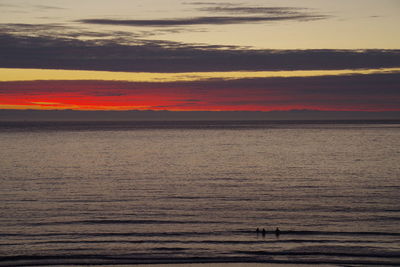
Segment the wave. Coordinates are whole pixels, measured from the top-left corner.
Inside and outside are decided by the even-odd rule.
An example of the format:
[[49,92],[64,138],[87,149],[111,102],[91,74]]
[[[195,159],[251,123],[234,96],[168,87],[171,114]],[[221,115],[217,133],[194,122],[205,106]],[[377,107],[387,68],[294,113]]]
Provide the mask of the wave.
[[[266,239],[258,240],[172,240],[161,240],[144,239],[140,240],[59,240],[37,241],[24,241],[24,245],[36,245],[69,244],[87,245],[94,244],[166,244],[183,244],[188,245],[193,244],[216,245],[246,245],[269,244],[300,244],[304,243],[325,244],[330,244],[334,243],[341,244],[397,244],[397,241],[392,241],[362,240],[351,240],[317,239],[286,239],[264,240]],[[21,245],[21,243],[2,243],[0,246],[17,246]]]
[[225,234],[227,232],[218,231],[213,232],[155,232],[151,233],[143,232],[115,232],[89,233],[85,232],[79,233],[75,232],[67,233],[0,233],[0,237],[121,237],[125,236],[146,237],[159,237],[182,236],[220,236]]
[[[48,265],[52,266],[59,265],[100,265],[104,266],[109,265],[146,264],[171,264],[194,263],[258,263],[305,264],[338,264],[342,265],[346,264],[382,266],[399,266],[400,262],[397,256],[384,260],[388,256],[376,257],[372,255],[364,256],[366,255],[349,255],[344,253],[336,255],[310,253],[306,255],[299,253],[286,254],[282,253],[268,254],[249,256],[226,256],[222,257],[218,256],[212,257],[186,256],[168,256],[168,254],[160,256],[156,256],[152,253],[150,254],[110,255],[82,254],[74,255],[25,255],[0,257],[0,266],[44,266]],[[303,256],[336,256],[341,258],[300,258]],[[291,258],[275,258],[271,256],[294,256]]]
[[[287,231],[281,230],[280,233],[281,236],[285,235],[286,236],[297,235],[316,236],[320,235],[341,236],[400,236],[400,233],[396,232],[386,232],[368,231],[370,232],[364,231],[302,231],[304,230],[297,231],[289,230]],[[243,230],[238,232],[247,233],[252,233],[255,231],[251,231]],[[275,231],[266,231],[266,234],[271,234],[275,235]]]
[[[318,251],[314,251],[306,252],[308,251],[301,252],[303,251],[294,251],[296,252],[289,251],[275,252],[277,251],[272,252],[264,251],[234,251],[237,253],[257,255],[272,256],[324,256],[347,257],[355,257],[378,258],[393,258],[400,259],[400,252],[373,252],[375,253],[367,252],[363,253],[359,252],[336,252]],[[351,250],[351,247],[347,249]]]
[[68,221],[50,222],[28,223],[24,223],[24,225],[31,226],[47,226],[64,225],[87,224],[91,224],[95,225],[102,224],[205,224],[222,223],[227,224],[227,222],[215,221],[208,221],[188,220],[184,221],[180,220],[82,220],[78,221]]
[[[169,232],[102,232],[98,233],[94,232],[90,233],[91,232],[51,233],[0,233],[0,237],[8,237],[15,236],[34,237],[69,236],[96,237],[119,236],[157,237],[182,236],[223,236],[246,235],[255,235],[256,231],[242,230],[238,230],[234,231],[209,231],[205,232],[195,231]],[[346,231],[288,231],[280,230],[280,237],[289,236],[350,236],[354,237],[361,236],[376,236],[399,237],[400,233],[396,232],[376,232],[352,231],[354,232]],[[275,235],[275,231],[266,231],[266,235]]]

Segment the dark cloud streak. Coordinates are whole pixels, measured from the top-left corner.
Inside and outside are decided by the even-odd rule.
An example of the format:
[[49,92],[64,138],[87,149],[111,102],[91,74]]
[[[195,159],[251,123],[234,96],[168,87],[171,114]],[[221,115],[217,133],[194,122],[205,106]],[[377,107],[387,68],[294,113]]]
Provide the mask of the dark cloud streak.
[[300,15],[306,16],[307,15],[311,16],[312,14],[308,12],[307,13],[308,9],[302,8],[280,7],[257,7],[235,6],[220,5],[218,6],[204,7],[197,9],[201,11],[224,13],[233,14],[268,14],[277,16]]
[[193,3],[186,3],[192,5],[200,5],[201,7],[196,9],[199,11],[203,11],[209,14],[221,13],[229,15],[225,16],[204,16],[168,19],[149,19],[145,20],[127,19],[107,19],[103,18],[87,19],[78,20],[78,22],[90,24],[113,25],[117,25],[143,27],[171,27],[197,25],[223,25],[232,24],[255,23],[281,21],[302,21],[319,20],[328,18],[329,16],[315,13],[310,10],[311,9],[291,7],[275,7],[253,6],[247,6],[242,4],[226,3],[215,3],[205,2],[203,3],[195,2]]
[[[346,69],[400,67],[400,50],[256,50],[245,47],[191,44],[159,40],[145,40],[151,31],[126,32],[122,31],[90,31],[58,24],[0,24],[0,67],[8,68],[34,68],[124,71],[167,72],[232,71],[293,70]],[[174,31],[178,28],[163,28],[168,31]]]
[[225,25],[230,24],[253,23],[263,22],[284,21],[303,21],[318,20],[326,18],[326,16],[320,15],[295,14],[289,15],[285,14],[284,16],[246,16],[248,17],[240,16],[220,16],[188,18],[171,19],[167,19],[141,20],[130,20],[108,19],[89,19],[79,20],[78,22],[90,24],[113,25],[131,26],[144,27],[166,27],[177,26],[200,25]]
[[67,8],[58,7],[56,6],[42,5],[34,5],[33,7],[38,9],[45,10],[63,10]]
[[121,37],[123,42],[128,42],[122,37],[117,36],[117,40],[100,40],[86,41],[73,38],[62,38],[55,36],[22,36],[0,33],[0,67],[7,68],[33,68],[56,69],[97,70],[122,71],[169,72],[233,71],[246,70],[250,71],[273,70],[294,70],[347,69],[395,67],[400,67],[400,50],[365,50],[361,51],[347,50],[249,50],[241,47],[199,46],[174,42],[137,39],[129,44],[119,44]]
[[88,96],[123,96],[148,94],[153,96],[162,95],[166,93],[177,96],[189,95],[193,97],[177,100],[194,104],[204,101],[208,101],[212,95],[226,96],[222,101],[228,101],[230,97],[239,97],[236,101],[243,104],[247,101],[265,103],[266,99],[275,99],[282,102],[286,99],[295,102],[310,101],[314,99],[326,103],[334,103],[338,104],[342,101],[357,103],[361,101],[367,104],[380,104],[383,108],[386,103],[396,104],[400,110],[400,74],[372,74],[370,75],[356,75],[334,76],[277,78],[263,78],[217,81],[169,82],[165,83],[159,82],[92,81],[30,81],[0,82],[0,95],[16,94],[33,95],[39,94],[48,95],[55,93],[69,93],[79,92]]

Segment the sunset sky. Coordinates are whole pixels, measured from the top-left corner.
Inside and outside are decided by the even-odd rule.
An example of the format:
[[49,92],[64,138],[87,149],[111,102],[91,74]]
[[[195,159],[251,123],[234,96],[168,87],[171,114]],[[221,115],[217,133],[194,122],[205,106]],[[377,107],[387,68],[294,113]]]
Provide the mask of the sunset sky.
[[251,0],[245,1],[151,0],[0,0],[0,109],[37,110],[69,109],[80,110],[159,110],[182,111],[263,111],[286,110],[373,111],[400,111],[400,0]]

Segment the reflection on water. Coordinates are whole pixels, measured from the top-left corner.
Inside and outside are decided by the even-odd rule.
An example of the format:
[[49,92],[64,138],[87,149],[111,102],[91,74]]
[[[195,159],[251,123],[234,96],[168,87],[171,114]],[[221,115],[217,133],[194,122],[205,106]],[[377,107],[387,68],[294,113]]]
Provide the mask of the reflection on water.
[[[5,256],[17,256],[21,259],[50,262],[55,254],[59,259],[106,261],[111,257],[119,264],[123,258],[129,262],[186,259],[200,258],[215,261],[280,261],[297,262],[319,260],[324,263],[343,260],[347,262],[400,262],[399,194],[400,160],[400,129],[398,124],[302,124],[230,122],[218,123],[168,123],[111,124],[9,124],[0,126],[1,167],[0,182],[0,247],[1,263],[11,259]],[[277,226],[281,231],[278,237],[275,232]]]

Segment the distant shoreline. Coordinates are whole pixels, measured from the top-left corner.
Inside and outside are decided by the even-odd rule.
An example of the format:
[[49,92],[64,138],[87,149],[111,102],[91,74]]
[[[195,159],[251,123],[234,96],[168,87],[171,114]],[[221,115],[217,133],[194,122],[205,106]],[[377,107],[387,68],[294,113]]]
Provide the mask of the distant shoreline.
[[400,128],[400,120],[261,120],[257,121],[243,120],[238,121],[230,120],[212,120],[182,121],[88,121],[69,121],[0,121],[0,132],[15,131],[17,132],[22,131],[79,131],[126,131],[149,130],[243,130],[250,130],[297,129],[327,129],[350,128],[360,129],[367,128]]
[[76,121],[139,121],[311,121],[347,121],[362,120],[366,121],[387,120],[400,120],[400,111],[384,111],[380,112],[360,111],[329,111],[307,110],[273,111],[153,111],[149,110],[141,111],[136,110],[122,111],[88,111],[66,110],[16,110],[4,109],[0,111],[0,121]]

